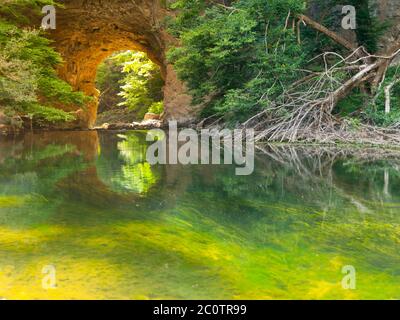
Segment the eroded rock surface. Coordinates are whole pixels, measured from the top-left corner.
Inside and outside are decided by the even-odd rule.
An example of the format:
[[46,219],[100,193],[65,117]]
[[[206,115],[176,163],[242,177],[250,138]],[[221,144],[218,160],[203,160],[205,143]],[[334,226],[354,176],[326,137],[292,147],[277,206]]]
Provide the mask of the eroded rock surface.
[[57,29],[50,32],[50,36],[54,41],[56,48],[61,54],[65,62],[59,71],[62,78],[69,82],[76,89],[84,92],[94,98],[85,111],[79,113],[79,121],[75,125],[84,128],[93,126],[96,119],[99,93],[95,86],[95,78],[98,65],[106,58],[114,52],[125,50],[138,50],[146,52],[151,59],[160,66],[166,84],[164,89],[165,99],[165,119],[175,119],[182,123],[189,121],[195,117],[195,108],[191,107],[191,97],[186,93],[185,86],[178,79],[173,67],[166,62],[166,51],[175,41],[166,31],[163,25],[165,17],[170,14],[165,7],[164,1],[154,0],[110,0],[106,1],[94,0],[62,0],[65,8],[57,10]]

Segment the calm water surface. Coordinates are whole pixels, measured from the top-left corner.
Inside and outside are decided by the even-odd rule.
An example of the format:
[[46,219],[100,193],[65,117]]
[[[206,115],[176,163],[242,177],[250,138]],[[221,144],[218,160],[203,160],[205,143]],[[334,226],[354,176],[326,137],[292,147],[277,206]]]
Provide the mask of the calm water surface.
[[[0,140],[0,298],[11,299],[304,299],[400,299],[400,155],[392,151],[378,156],[377,150],[266,147],[265,153],[257,155],[255,174],[247,177],[236,177],[232,166],[151,166],[145,161],[146,145],[144,132],[112,133],[81,132],[29,134],[18,138]],[[342,268],[349,265],[356,269],[356,290],[345,290],[342,286]],[[42,283],[47,274],[45,266],[55,266],[57,288],[44,289]]]

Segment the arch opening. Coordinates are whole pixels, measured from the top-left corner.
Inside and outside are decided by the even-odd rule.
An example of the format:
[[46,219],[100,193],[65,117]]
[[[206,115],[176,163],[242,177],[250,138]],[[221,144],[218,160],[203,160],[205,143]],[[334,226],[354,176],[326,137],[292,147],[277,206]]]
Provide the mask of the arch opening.
[[140,122],[144,120],[161,120],[164,109],[164,91],[165,82],[161,67],[150,59],[146,53],[134,50],[127,50],[113,53],[98,65],[95,85],[99,92],[99,100],[97,115],[96,126],[102,126],[107,123],[125,123]]

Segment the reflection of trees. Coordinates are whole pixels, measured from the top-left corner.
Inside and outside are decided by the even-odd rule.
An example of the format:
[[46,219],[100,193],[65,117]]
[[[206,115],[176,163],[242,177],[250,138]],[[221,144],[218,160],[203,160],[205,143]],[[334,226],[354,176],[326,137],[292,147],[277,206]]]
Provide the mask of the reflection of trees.
[[[147,145],[144,132],[132,132],[118,135],[113,133],[104,133],[99,136],[94,132],[44,132],[36,134],[28,134],[15,140],[1,141],[0,166],[0,193],[4,199],[3,203],[16,203],[8,198],[6,202],[5,195],[15,196],[39,199],[51,199],[51,203],[44,201],[42,205],[47,207],[58,206],[66,200],[70,204],[75,204],[82,207],[87,206],[103,207],[124,206],[127,210],[131,210],[133,205],[138,206],[138,202],[143,203],[156,202],[158,206],[163,205],[173,205],[176,192],[170,190],[171,176],[175,181],[182,178],[176,168],[172,168],[167,176],[168,188],[160,182],[165,178],[166,167],[152,167],[146,161],[146,155]],[[178,188],[184,187],[181,182]]]
[[[298,146],[294,147],[270,145],[258,148],[262,151],[258,159],[266,166],[270,166],[270,170],[279,171],[285,170],[292,173],[284,178],[289,180],[284,189],[289,190],[296,188],[298,192],[302,190],[308,190],[310,195],[310,201],[322,198],[321,203],[326,203],[324,197],[329,193],[334,192],[340,197],[351,202],[358,208],[364,208],[366,204],[373,201],[380,202],[390,200],[388,189],[397,187],[400,181],[400,150],[390,150],[371,148],[346,147],[336,148],[319,146],[313,147],[304,147]],[[294,179],[289,178],[292,174]]]
[[158,182],[160,175],[146,161],[146,152],[147,148],[143,133],[132,132],[123,134],[103,134],[100,138],[100,151],[95,163],[89,169],[71,176],[58,185],[58,188],[63,190],[64,196],[68,196],[71,201],[87,205],[105,208],[111,208],[115,206],[123,206],[128,210],[137,205],[139,201],[144,202],[146,198],[138,199],[147,193]]
[[105,132],[100,133],[101,152],[96,162],[97,172],[99,179],[113,191],[117,193],[130,194],[134,196],[140,195],[142,203],[153,204],[159,207],[173,207],[177,198],[185,192],[191,183],[192,167],[188,166],[175,165],[157,166],[150,166],[146,159],[146,154],[149,143],[146,140],[146,132],[126,132],[118,135]]
[[16,140],[14,140],[12,144],[8,143],[8,148],[3,148],[3,142],[1,147],[3,160],[0,166],[0,194],[17,194],[21,193],[36,194],[46,196],[52,193],[57,182],[69,176],[73,173],[84,169],[87,165],[85,157],[78,148],[78,146],[72,143],[58,143],[55,134],[48,138],[35,139],[34,135],[29,134]]
[[325,210],[349,204],[362,211],[374,210],[374,204],[399,200],[396,192],[400,186],[400,151],[344,147],[336,148],[319,146],[315,147],[272,145],[259,147],[263,152],[257,155],[256,173],[249,177],[238,177],[227,168],[209,166],[195,167],[169,166],[152,167],[145,160],[147,145],[144,132],[133,132],[120,135],[103,133],[99,138],[96,132],[75,133],[71,132],[53,133],[35,135],[28,135],[15,141],[3,141],[0,156],[1,161],[0,166],[1,192],[11,194],[15,191],[40,194],[46,196],[62,186],[73,189],[85,184],[92,192],[87,194],[87,201],[93,195],[94,204],[104,193],[104,199],[118,198],[118,193],[130,195],[135,199],[140,195],[150,198],[157,197],[161,201],[174,203],[176,198],[189,190],[198,190],[217,193],[230,201],[248,199],[241,206],[252,206],[251,202],[274,201],[281,199],[288,203],[305,203]]
[[116,192],[139,194],[144,195],[148,193],[150,189],[155,188],[161,177],[161,168],[153,167],[146,161],[147,142],[145,141],[146,133],[142,132],[130,132],[118,135],[102,134],[101,139],[102,142],[101,147],[102,152],[97,160],[97,171],[100,179],[112,189]]
[[[363,230],[362,224],[367,220],[373,226],[394,221],[393,216],[400,208],[400,176],[398,151],[363,149],[358,150],[343,148],[339,149],[325,148],[278,146],[265,146],[262,152],[257,155],[256,170],[251,177],[239,177],[234,175],[232,168],[214,169],[213,174],[204,174],[208,170],[202,170],[194,179],[195,189],[190,191],[197,193],[197,198],[190,198],[201,208],[201,201],[209,204],[208,210],[202,211],[202,215],[219,223],[228,224],[244,230],[254,230],[259,225],[274,225],[284,233],[296,232],[299,222],[316,227],[323,223],[335,226],[353,224]],[[339,226],[335,232],[344,231]]]
[[[236,177],[230,167],[214,171],[214,179],[210,182],[199,174],[196,178],[196,197],[187,195],[186,208],[197,210],[196,221],[210,221],[220,227],[221,237],[235,236],[251,241],[254,245],[279,248],[284,252],[288,250],[324,253],[331,252],[369,270],[377,267],[395,272],[400,261],[398,254],[399,224],[400,192],[399,155],[397,151],[370,149],[342,149],[280,146],[265,146],[263,151],[257,155],[256,171],[251,177]],[[385,182],[385,171],[390,173],[389,187]]]
[[125,164],[122,165],[120,173],[112,179],[112,182],[120,185],[129,190],[143,194],[148,192],[150,188],[156,184],[159,179],[158,173],[146,160],[147,145],[144,143],[145,139],[144,135],[140,135],[139,133],[132,133],[122,137],[124,140],[118,143],[118,149],[120,152],[120,157],[124,160]]

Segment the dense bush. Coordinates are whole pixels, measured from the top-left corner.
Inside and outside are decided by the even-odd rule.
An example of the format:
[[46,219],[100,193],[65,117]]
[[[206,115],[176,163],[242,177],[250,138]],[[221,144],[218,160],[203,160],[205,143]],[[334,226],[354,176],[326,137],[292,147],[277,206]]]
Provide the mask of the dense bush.
[[122,98],[118,94],[120,91],[120,85],[125,75],[122,72],[122,66],[116,63],[112,58],[108,58],[99,65],[97,70],[96,81],[96,88],[100,91],[100,95],[98,111],[99,114],[110,111],[116,106],[122,102]]
[[20,13],[22,5],[28,5],[35,10],[43,1],[10,0],[0,6],[0,108],[10,115],[25,115],[36,120],[53,122],[64,121],[70,121],[74,119],[73,115],[54,107],[64,105],[74,105],[83,106],[88,99],[84,94],[73,91],[70,85],[58,78],[55,69],[58,64],[62,63],[60,56],[51,48],[50,41],[43,36],[43,31],[23,28],[17,25],[20,21],[20,16],[10,23],[6,17],[8,12],[17,6]]
[[143,117],[150,107],[156,110],[160,109],[155,104],[159,106],[163,99],[163,92],[162,90],[164,82],[161,76],[160,68],[149,59],[145,53],[141,52],[128,51],[115,56],[115,60],[122,65],[122,72],[126,74],[125,78],[122,81],[122,90],[120,94],[124,100],[120,105],[125,105],[132,109],[142,110],[143,114]]
[[400,81],[395,84],[392,88],[390,94],[391,98],[390,99],[391,110],[390,113],[385,113],[385,87],[386,87],[397,79],[400,79],[400,65],[395,67],[391,67],[388,72],[384,82],[382,84],[379,91],[376,96],[374,102],[369,105],[365,112],[364,116],[375,125],[384,126],[389,127],[387,126],[398,125],[400,124]]

